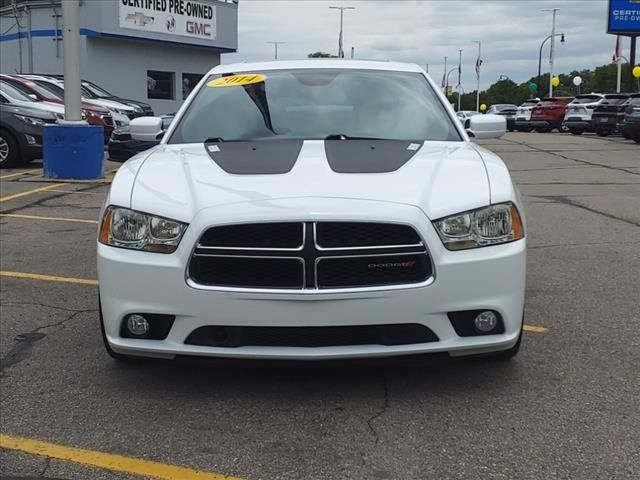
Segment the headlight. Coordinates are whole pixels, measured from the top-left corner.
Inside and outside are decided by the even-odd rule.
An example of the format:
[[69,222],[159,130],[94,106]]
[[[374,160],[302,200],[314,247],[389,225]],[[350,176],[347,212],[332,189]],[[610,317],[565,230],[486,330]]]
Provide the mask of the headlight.
[[134,110],[136,113],[143,113],[143,108],[138,105],[130,104],[131,108],[132,106]]
[[447,217],[433,222],[440,237],[446,248],[450,250],[461,250],[482,247],[515,241],[524,237],[524,230],[521,218],[515,205],[510,202],[499,204]]
[[128,209],[117,207],[107,207],[102,222],[99,237],[100,243],[117,247],[163,253],[171,253],[175,251],[187,227],[185,224],[164,218],[146,214]]
[[34,126],[41,126],[47,123],[48,122],[44,119],[40,119],[42,118],[14,114],[15,117],[28,124]]

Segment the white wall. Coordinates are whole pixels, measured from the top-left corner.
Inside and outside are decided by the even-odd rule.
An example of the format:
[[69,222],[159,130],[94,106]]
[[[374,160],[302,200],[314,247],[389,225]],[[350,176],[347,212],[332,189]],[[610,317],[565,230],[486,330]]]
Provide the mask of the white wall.
[[[156,114],[175,113],[182,103],[182,73],[203,74],[220,63],[220,54],[213,49],[161,44],[104,37],[88,37],[86,41],[86,62],[83,68],[83,78],[101,85],[115,95],[125,98],[144,101],[150,104]],[[147,99],[147,70],[175,72],[175,100]]]

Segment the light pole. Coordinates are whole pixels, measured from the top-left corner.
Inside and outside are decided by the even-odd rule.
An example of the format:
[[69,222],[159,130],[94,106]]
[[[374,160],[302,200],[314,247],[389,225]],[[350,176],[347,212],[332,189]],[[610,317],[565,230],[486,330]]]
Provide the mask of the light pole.
[[340,11],[340,30],[339,34],[338,55],[339,58],[344,58],[343,41],[343,18],[344,10],[355,10],[355,7],[344,7],[330,6],[329,9],[335,9]]
[[[541,44],[539,51],[539,59],[538,78],[537,82],[538,88],[539,89],[540,89],[541,77],[541,60],[542,52],[544,45],[551,37],[551,35],[550,35],[545,38]],[[559,34],[555,34],[555,36],[560,36],[561,38],[561,43],[565,43],[565,36],[564,32]],[[538,90],[538,94],[539,94],[539,90]]]
[[445,89],[446,88],[447,80],[446,81],[447,75],[447,62],[448,58],[446,55],[444,58],[444,65],[443,78],[441,84],[441,88]]
[[457,111],[460,111],[461,107],[461,81],[462,67],[461,69],[462,61],[462,54],[463,50],[459,48],[459,56],[458,77],[458,82],[457,86],[458,96],[458,107]]
[[553,77],[554,64],[555,46],[555,40],[556,32],[555,34],[556,26],[556,18],[557,12],[560,8],[553,8],[551,9],[543,9],[542,12],[552,12],[552,29],[550,38],[551,38],[550,54],[549,63],[550,67],[549,90],[549,97],[553,97],[553,83],[552,85]]
[[269,44],[273,44],[274,46],[274,51],[275,49],[274,56],[275,60],[279,59],[278,58],[278,45],[284,44],[287,42],[279,41],[268,41],[265,43]]

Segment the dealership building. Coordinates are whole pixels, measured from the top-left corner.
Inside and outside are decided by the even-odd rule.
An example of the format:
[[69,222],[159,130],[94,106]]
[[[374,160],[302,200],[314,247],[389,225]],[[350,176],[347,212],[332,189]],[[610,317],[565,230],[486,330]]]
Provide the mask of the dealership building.
[[[94,82],[117,96],[148,102],[157,114],[174,113],[203,74],[220,62],[220,54],[237,51],[237,0],[80,0],[81,68],[82,78]],[[62,35],[63,21],[61,0],[0,0],[0,73],[63,74],[64,43]]]

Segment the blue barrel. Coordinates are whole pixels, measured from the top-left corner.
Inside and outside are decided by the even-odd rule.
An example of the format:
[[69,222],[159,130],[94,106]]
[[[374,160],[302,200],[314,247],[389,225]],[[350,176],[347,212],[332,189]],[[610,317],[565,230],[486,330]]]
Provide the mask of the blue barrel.
[[104,135],[102,126],[84,125],[45,125],[43,135],[43,151],[44,173],[46,177],[57,179],[76,179],[81,180],[98,179],[103,177],[104,157]]

